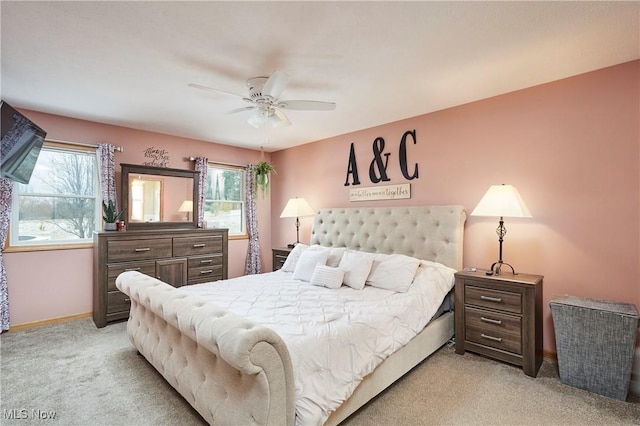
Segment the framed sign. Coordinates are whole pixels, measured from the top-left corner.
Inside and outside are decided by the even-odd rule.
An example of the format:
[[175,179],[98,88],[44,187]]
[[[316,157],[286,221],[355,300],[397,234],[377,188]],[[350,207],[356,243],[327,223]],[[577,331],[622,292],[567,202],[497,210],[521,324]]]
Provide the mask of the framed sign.
[[405,184],[384,186],[379,186],[363,188],[358,188],[350,189],[349,197],[351,202],[360,201],[382,200],[405,199],[411,198],[410,184]]

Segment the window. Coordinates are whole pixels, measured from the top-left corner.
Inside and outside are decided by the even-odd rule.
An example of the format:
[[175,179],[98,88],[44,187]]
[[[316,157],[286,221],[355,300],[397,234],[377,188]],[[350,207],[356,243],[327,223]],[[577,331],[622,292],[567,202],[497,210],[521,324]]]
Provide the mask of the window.
[[246,237],[245,190],[245,168],[216,164],[209,164],[207,174],[207,180],[205,190],[204,220],[211,226],[222,228],[229,228],[229,236]]
[[60,245],[92,243],[94,230],[100,226],[101,208],[95,149],[85,149],[44,142],[44,146],[39,156],[29,184],[14,183],[9,240],[11,247],[60,246]]

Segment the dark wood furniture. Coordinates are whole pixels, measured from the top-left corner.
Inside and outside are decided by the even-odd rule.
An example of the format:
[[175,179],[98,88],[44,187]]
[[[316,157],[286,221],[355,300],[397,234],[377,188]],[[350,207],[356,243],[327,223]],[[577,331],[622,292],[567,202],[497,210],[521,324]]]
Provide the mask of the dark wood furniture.
[[281,269],[285,262],[292,249],[293,248],[282,247],[277,248],[272,248],[272,270],[275,271]]
[[115,282],[118,275],[123,272],[133,270],[155,277],[176,287],[228,278],[228,229],[175,229],[173,230],[146,230],[119,232],[95,232],[94,237],[94,274],[93,319],[97,327],[103,327],[109,322],[129,318],[130,301],[127,296],[116,288]]
[[538,275],[503,273],[497,276],[487,276],[484,270],[480,271],[460,271],[455,274],[455,319],[456,353],[462,354],[467,350],[522,367],[525,374],[532,377],[536,376],[543,360],[542,297],[543,277]]

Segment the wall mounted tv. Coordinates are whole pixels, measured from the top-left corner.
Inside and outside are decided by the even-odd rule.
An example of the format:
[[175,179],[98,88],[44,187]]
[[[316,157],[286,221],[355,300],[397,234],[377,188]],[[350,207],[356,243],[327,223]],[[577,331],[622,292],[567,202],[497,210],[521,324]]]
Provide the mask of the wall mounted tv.
[[30,179],[44,141],[46,136],[46,132],[4,101],[0,101],[1,117],[1,125],[0,129],[1,137],[0,164],[0,177],[27,184]]

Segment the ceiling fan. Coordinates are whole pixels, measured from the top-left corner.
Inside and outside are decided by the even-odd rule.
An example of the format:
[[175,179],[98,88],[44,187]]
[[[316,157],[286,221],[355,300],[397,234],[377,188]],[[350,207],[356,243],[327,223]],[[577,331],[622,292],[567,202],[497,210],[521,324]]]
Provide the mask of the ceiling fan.
[[187,86],[199,89],[238,97],[252,105],[250,105],[229,111],[229,113],[235,113],[249,111],[254,111],[247,121],[253,127],[260,128],[267,126],[272,128],[292,125],[283,110],[320,111],[328,111],[335,110],[336,104],[332,102],[305,100],[280,100],[279,97],[288,84],[289,75],[282,71],[276,71],[268,77],[254,77],[245,81],[249,91],[249,96],[244,96],[223,90],[191,83]]

